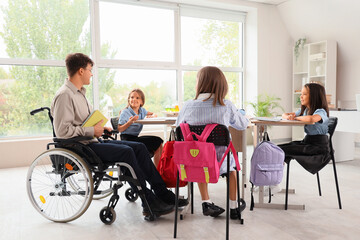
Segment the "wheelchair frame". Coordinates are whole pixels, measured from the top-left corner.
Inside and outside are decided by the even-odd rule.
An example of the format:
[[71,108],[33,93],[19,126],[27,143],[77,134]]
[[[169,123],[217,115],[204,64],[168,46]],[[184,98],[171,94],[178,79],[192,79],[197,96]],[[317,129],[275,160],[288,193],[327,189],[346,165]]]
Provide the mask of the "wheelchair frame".
[[[119,199],[118,190],[127,182],[134,184],[137,188],[137,192],[130,188],[125,191],[125,196],[129,201],[135,202],[139,195],[147,207],[150,211],[150,215],[145,216],[145,220],[152,221],[156,218],[150,208],[133,168],[128,163],[118,162],[109,164],[103,163],[99,157],[86,145],[79,142],[92,139],[91,137],[76,137],[69,139],[62,139],[56,138],[53,125],[53,119],[50,112],[50,108],[44,107],[31,111],[31,115],[47,110],[53,129],[54,142],[47,143],[47,150],[39,155],[32,163],[28,171],[27,178],[27,190],[28,196],[32,204],[38,212],[46,218],[55,222],[67,222],[72,221],[80,217],[87,209],[93,199],[100,199],[113,194],[108,203],[108,205],[102,208],[99,215],[102,222],[109,225],[115,221],[116,217],[116,213],[114,209]],[[129,170],[131,176],[125,176],[123,172],[124,167]],[[113,176],[115,171],[118,176]],[[103,185],[104,182],[110,185]]]

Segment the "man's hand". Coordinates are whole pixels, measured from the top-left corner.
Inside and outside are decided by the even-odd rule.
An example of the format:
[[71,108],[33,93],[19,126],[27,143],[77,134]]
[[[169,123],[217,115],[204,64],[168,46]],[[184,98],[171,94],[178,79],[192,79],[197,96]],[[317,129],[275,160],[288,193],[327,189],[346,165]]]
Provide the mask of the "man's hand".
[[104,127],[103,127],[100,125],[104,122],[103,121],[102,119],[101,121],[97,123],[94,127],[94,136],[98,138],[99,137],[101,137],[104,131]]

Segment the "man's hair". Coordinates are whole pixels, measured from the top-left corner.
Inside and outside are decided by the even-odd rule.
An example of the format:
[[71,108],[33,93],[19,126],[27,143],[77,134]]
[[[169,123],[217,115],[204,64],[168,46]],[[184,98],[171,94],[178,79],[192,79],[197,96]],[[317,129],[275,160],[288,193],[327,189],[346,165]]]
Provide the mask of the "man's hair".
[[142,105],[141,103],[140,106],[141,108],[145,103],[145,96],[144,92],[140,89],[138,88],[133,89],[129,94],[128,97],[128,105],[127,107],[131,106],[130,105],[130,95],[134,92],[138,93],[139,94],[142,101]]
[[71,53],[73,54],[68,54],[65,61],[66,63],[67,72],[69,77],[71,77],[75,75],[77,71],[81,68],[85,69],[89,63],[92,67],[94,63],[93,62],[87,55],[80,53]]
[[[309,109],[307,110],[307,114],[309,115],[313,115],[313,114],[317,109],[321,109],[321,108],[325,110],[327,114],[327,116],[329,116],[329,112],[328,105],[326,98],[326,94],[325,89],[322,85],[315,83],[309,83],[304,85],[304,86],[309,92]],[[303,115],[304,112],[306,108],[307,107],[302,105],[300,115]]]
[[[197,99],[200,93],[210,93],[214,95],[213,106],[215,106],[218,101],[221,105],[225,105],[224,103],[224,99],[228,91],[228,86],[227,81],[224,74],[223,73],[219,68],[212,66],[208,66],[199,70],[198,74],[197,75],[197,84],[196,95],[195,99]],[[210,95],[208,98],[203,101],[209,100],[211,96]]]

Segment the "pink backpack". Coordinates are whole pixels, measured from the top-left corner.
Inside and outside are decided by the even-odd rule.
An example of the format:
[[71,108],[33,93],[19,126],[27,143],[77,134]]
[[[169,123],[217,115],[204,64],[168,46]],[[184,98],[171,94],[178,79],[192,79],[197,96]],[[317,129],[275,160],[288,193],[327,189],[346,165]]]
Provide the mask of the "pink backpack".
[[[217,183],[219,178],[219,169],[230,149],[232,150],[235,160],[237,169],[239,172],[240,168],[236,152],[231,141],[224,155],[219,163],[218,163],[214,144],[206,141],[208,137],[217,124],[207,124],[200,136],[195,133],[190,131],[189,125],[182,123],[180,125],[184,139],[184,141],[175,141],[174,146],[174,154],[173,158],[180,174],[180,179],[183,181],[209,183]],[[198,141],[193,140],[193,135],[195,135]]]

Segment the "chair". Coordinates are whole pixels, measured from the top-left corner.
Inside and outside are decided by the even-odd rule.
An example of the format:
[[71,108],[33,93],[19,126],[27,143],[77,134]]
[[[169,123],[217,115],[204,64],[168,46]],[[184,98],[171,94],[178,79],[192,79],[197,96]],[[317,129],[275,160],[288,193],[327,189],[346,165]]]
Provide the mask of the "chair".
[[[338,120],[336,117],[330,117],[328,126],[329,142],[330,154],[332,162],[336,187],[338,200],[339,209],[342,209],[340,194],[338,183],[336,167],[334,155],[334,151],[332,143],[332,137],[335,131],[335,130]],[[287,210],[288,206],[288,202],[289,182],[289,175],[290,165],[291,159],[287,164],[286,188],[285,197],[285,210]],[[315,174],[317,175],[317,179],[319,194],[320,197],[321,195],[321,188],[320,184],[319,171]]]
[[[207,142],[212,142],[216,146],[228,146],[230,142],[230,136],[229,131],[227,127],[219,124],[212,131],[207,139]],[[174,238],[176,238],[177,234],[178,197],[179,195],[179,172],[177,175],[177,184],[175,192],[176,197],[175,206],[174,234]],[[226,239],[229,239],[229,219],[230,215],[229,206],[229,181],[227,181],[227,187],[226,210]],[[191,131],[199,135],[200,136],[206,125],[194,126],[189,125]],[[180,127],[176,127],[176,138],[179,142],[184,140],[181,129]],[[240,172],[236,171],[237,177],[237,190],[238,206],[240,209],[240,200],[239,177],[239,173]],[[193,182],[190,183],[190,188],[191,214],[193,214]],[[227,158],[227,172],[225,175],[229,180],[230,157],[230,153],[228,153]],[[239,219],[241,224],[243,224],[243,220],[240,213]],[[197,139],[194,137],[195,141]]]
[[115,118],[111,118],[110,121],[111,125],[113,129],[112,133],[115,135],[115,140],[117,140],[117,135],[119,134],[118,127],[118,123],[119,117],[113,117]]

